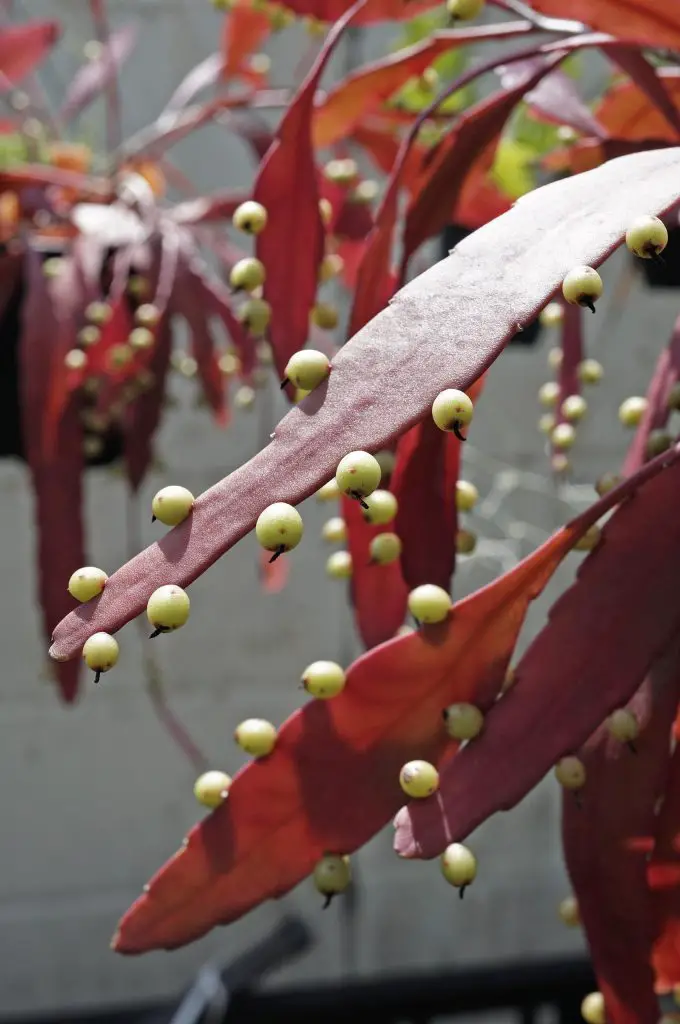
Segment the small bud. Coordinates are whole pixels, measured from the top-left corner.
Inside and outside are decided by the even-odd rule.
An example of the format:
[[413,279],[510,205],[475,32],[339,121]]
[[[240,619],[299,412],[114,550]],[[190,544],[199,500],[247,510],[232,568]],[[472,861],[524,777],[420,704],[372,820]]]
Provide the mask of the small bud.
[[547,304],[539,315],[539,321],[542,327],[554,327],[558,326],[562,323],[564,316],[563,306],[560,302],[554,301]]

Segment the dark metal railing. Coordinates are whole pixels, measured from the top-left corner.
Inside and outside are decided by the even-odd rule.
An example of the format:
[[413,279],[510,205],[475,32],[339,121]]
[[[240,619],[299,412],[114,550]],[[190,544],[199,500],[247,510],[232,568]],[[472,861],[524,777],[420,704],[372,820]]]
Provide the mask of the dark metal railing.
[[22,1024],[321,1024],[357,1024],[368,1019],[373,1024],[428,1024],[435,1019],[496,1010],[515,1013],[518,1024],[535,1024],[538,1011],[550,1006],[559,1024],[582,1024],[580,1005],[584,995],[595,987],[592,970],[585,958],[524,961],[493,968],[479,967],[366,978],[347,978],[339,982],[256,991],[262,976],[308,950],[314,942],[307,924],[296,918],[285,919],[268,937],[228,965],[212,962],[204,966],[180,1003],[129,1007],[108,1011],[76,1012],[37,1019]]

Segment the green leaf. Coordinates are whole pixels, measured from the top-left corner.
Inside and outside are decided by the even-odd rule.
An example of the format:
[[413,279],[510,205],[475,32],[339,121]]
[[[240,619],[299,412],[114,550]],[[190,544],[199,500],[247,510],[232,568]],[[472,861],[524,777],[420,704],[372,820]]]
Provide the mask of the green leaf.
[[504,137],[500,142],[497,148],[494,163],[491,170],[492,179],[505,195],[514,200],[532,190],[536,184],[535,168],[536,154],[533,148],[510,137]]

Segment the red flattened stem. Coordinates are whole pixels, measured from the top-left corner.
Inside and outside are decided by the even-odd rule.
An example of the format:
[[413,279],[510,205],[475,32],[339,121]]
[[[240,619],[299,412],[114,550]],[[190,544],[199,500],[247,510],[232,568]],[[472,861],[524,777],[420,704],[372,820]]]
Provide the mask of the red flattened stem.
[[572,792],[564,792],[562,800],[562,834],[567,867],[578,902],[580,920],[584,925],[599,986],[605,998],[610,1024],[657,1024],[659,1015],[650,954],[655,936],[655,910],[647,882],[648,857],[657,823],[655,807],[667,784],[671,755],[669,738],[680,692],[680,648],[676,642],[671,650],[655,664],[644,684],[627,705],[641,728],[633,750],[610,735],[604,723],[577,754],[585,764],[587,780],[577,803]]
[[261,163],[253,189],[253,199],[267,208],[267,226],[256,238],[256,254],[265,266],[267,274],[264,286],[264,299],[270,303],[272,315],[269,336],[279,377],[283,380],[286,365],[292,354],[304,346],[309,332],[309,316],[316,297],[319,267],[324,251],[324,230],[320,214],[317,172],[311,137],[311,125],[315,97],[321,76],[345,30],[368,1],[358,0],[330,32],[316,61],[283,117],[274,141]]
[[357,629],[366,648],[371,648],[394,637],[396,630],[403,624],[406,615],[408,590],[404,582],[399,559],[386,565],[373,564],[370,559],[370,543],[378,534],[393,530],[393,524],[382,526],[372,526],[365,521],[360,503],[344,496],[342,502],[342,515],[347,526],[348,547],[352,560],[352,575],[350,583],[350,593]]
[[110,576],[103,595],[73,612],[56,628],[51,653],[58,661],[77,656],[87,638],[97,630],[113,632],[142,611],[154,589],[169,582],[186,587],[254,527],[258,515],[275,500],[298,504],[332,477],[341,458],[351,450],[379,451],[426,415],[436,395],[449,386],[466,390],[495,359],[520,324],[531,321],[575,264],[598,266],[620,244],[631,218],[647,213],[663,213],[680,198],[678,171],[680,150],[671,149],[625,157],[586,173],[548,185],[520,199],[510,211],[463,240],[450,255],[400,290],[389,305],[336,353],[329,378],[297,406],[278,424],[271,443],[241,468],[197,498],[191,517]]
[[[514,685],[507,699],[501,699],[487,714],[484,733],[467,747],[441,773],[438,805],[408,806],[398,815],[395,847],[402,856],[430,858],[440,854],[449,842],[464,839],[474,828],[496,811],[510,809],[566,754],[578,749],[612,710],[625,705],[654,661],[667,647],[680,626],[680,606],[675,598],[680,561],[680,523],[672,513],[680,484],[680,446],[675,446],[600,500],[586,514],[593,523],[618,500],[620,504],[604,528],[600,544],[582,564],[577,580],[553,607],[549,621],[517,665]],[[638,489],[632,498],[624,502],[621,497]],[[574,521],[562,531],[569,534]],[[644,553],[639,549],[644,536]]]

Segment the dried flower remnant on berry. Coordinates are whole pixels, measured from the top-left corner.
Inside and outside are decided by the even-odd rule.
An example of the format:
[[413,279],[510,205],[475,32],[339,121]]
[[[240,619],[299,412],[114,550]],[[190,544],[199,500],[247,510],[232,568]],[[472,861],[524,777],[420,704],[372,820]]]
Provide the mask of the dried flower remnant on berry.
[[434,422],[440,430],[453,432],[458,439],[462,441],[467,440],[461,432],[462,428],[468,425],[472,420],[474,412],[473,403],[466,393],[456,389],[448,389],[438,394],[432,405],[432,414]]
[[282,502],[277,502],[267,507],[258,518],[255,529],[257,539],[264,549],[273,553],[270,562],[275,561],[280,555],[297,547],[303,537],[304,527],[302,519],[298,511],[292,505]]
[[336,471],[336,480],[339,490],[344,494],[358,501],[365,510],[369,507],[364,499],[374,492],[379,486],[381,479],[380,465],[373,455],[363,451],[353,451],[341,459]]
[[594,268],[587,266],[577,266],[568,272],[563,281],[562,288],[562,294],[567,302],[587,307],[591,312],[595,312],[595,301],[600,298],[603,292],[603,284],[600,275]]
[[628,249],[636,256],[646,259],[654,259],[659,257],[668,243],[668,231],[665,225],[658,217],[648,215],[637,218],[627,229],[625,238]]
[[82,656],[88,668],[95,672],[95,683],[99,682],[100,676],[115,666],[119,657],[119,645],[113,636],[104,632],[97,632],[87,639],[83,647]]
[[458,889],[461,900],[466,889],[475,879],[477,874],[477,863],[476,858],[470,849],[459,843],[451,843],[440,857],[440,867],[442,874],[448,883]]
[[147,602],[147,616],[149,623],[155,628],[150,638],[154,638],[162,633],[170,632],[182,627],[188,620],[190,613],[190,599],[184,590],[173,584],[160,587],[154,591]]

